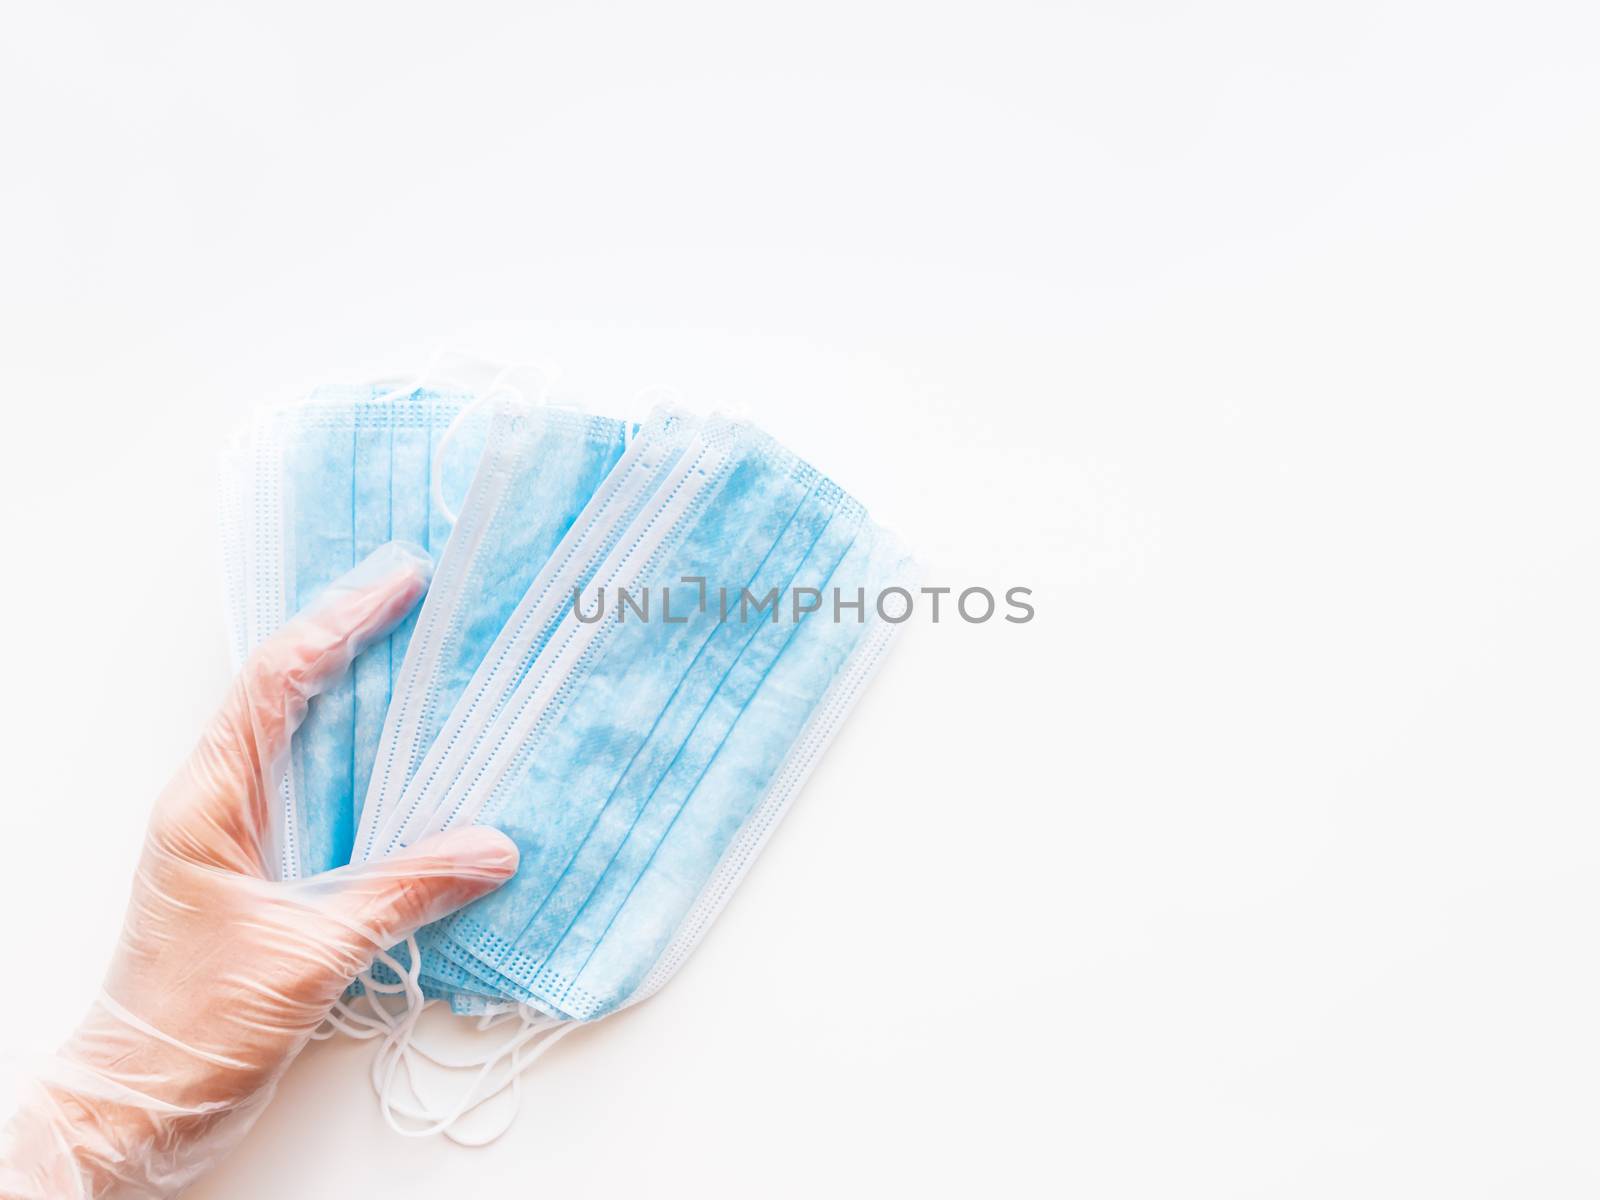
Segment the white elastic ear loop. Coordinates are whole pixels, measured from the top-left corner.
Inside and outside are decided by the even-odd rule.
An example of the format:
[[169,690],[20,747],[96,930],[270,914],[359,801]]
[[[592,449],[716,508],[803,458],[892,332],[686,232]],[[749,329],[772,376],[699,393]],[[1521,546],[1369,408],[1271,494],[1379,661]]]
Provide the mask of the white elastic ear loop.
[[[406,1044],[422,1012],[430,1002],[422,995],[419,982],[421,963],[420,949],[413,934],[405,940],[411,964],[404,968],[386,951],[379,951],[375,957],[391,970],[400,979],[397,985],[380,984],[373,977],[370,969],[357,975],[367,994],[373,1017],[383,1026],[384,1040],[378,1051],[381,1056],[390,1044]],[[391,1013],[381,1002],[380,995],[402,994],[404,1003],[399,1013]],[[369,1027],[375,1028],[371,1021],[362,1021]]]
[[454,525],[458,514],[445,499],[442,490],[444,456],[469,415],[494,400],[503,398],[512,406],[530,410],[543,402],[549,385],[549,378],[541,373],[532,401],[527,399],[522,390],[503,382],[507,374],[524,368],[508,365],[498,372],[484,393],[462,408],[451,422],[436,447],[430,473],[432,499],[437,510],[444,515],[447,523]]
[[[520,1078],[545,1051],[576,1027],[575,1023],[518,1005],[519,1029],[480,1057],[453,1061],[418,1044],[415,1025],[431,1002],[421,996],[419,981],[422,956],[413,936],[406,940],[411,966],[403,968],[384,951],[375,956],[400,978],[397,985],[377,984],[368,970],[360,976],[377,1022],[354,1015],[373,1032],[357,1036],[383,1036],[375,1054],[370,1078],[386,1123],[401,1136],[418,1137],[441,1133],[462,1145],[485,1145],[501,1137],[510,1127],[520,1106]],[[451,1071],[475,1071],[463,1093],[450,1105],[429,1104],[417,1088],[417,1059]],[[513,1096],[503,1122],[484,1136],[472,1137],[454,1129],[455,1124],[509,1089]],[[405,995],[406,1007],[399,1013],[390,1013],[378,997],[399,992]],[[510,1012],[481,1017],[477,1027],[484,1031],[503,1025]],[[407,1103],[395,1094],[402,1077],[416,1104]],[[420,1128],[403,1125],[399,1118],[423,1123]]]
[[[491,400],[504,396],[514,403],[529,407],[543,403],[552,383],[552,372],[527,364],[508,363],[500,367],[485,390],[461,409],[451,421],[435,450],[431,473],[431,491],[433,502],[449,524],[453,525],[458,515],[443,497],[441,466],[445,452],[461,428],[467,416]],[[372,403],[384,403],[403,398],[431,384],[450,384],[468,392],[476,391],[472,386],[435,373],[448,352],[442,346],[434,349],[420,371],[414,376],[375,397]],[[527,399],[523,390],[503,381],[514,372],[531,370],[537,373],[537,383],[531,388],[532,400]]]
[[430,358],[425,380],[449,385],[468,395],[476,395],[493,389],[509,377],[526,374],[532,380],[515,380],[511,385],[528,394],[539,395],[547,393],[561,372],[555,365],[524,360],[502,360],[453,347],[441,347]]
[[[418,372],[401,377],[404,381],[375,397],[373,403],[381,403],[400,398],[427,387],[452,388],[468,395],[476,395],[480,389],[467,375],[456,375],[456,371],[464,367],[470,372],[473,367],[488,369],[495,365],[491,362],[441,343],[433,349]],[[501,366],[493,378],[496,383],[509,371],[509,366]]]
[[360,1012],[341,998],[325,1016],[323,1023],[311,1035],[312,1040],[326,1040],[338,1034],[358,1040],[367,1040],[380,1034],[388,1026]]
[[[577,1026],[572,1022],[522,1010],[517,1031],[480,1057],[452,1060],[422,1047],[414,1035],[403,1042],[385,1043],[385,1061],[373,1064],[372,1081],[387,1123],[401,1136],[420,1137],[441,1133],[461,1145],[484,1145],[500,1138],[510,1127],[520,1106],[520,1077],[553,1045]],[[472,1077],[453,1103],[431,1104],[421,1095],[415,1058],[452,1071],[474,1071]],[[485,1134],[472,1136],[454,1128],[462,1120],[509,1090],[512,1096],[503,1120]],[[406,1103],[394,1095],[404,1067],[404,1082],[417,1104]],[[420,1127],[401,1125],[398,1118],[426,1122]],[[492,1028],[498,1019],[479,1028]]]
[[[421,959],[420,950],[412,934],[406,940],[411,965],[403,969],[388,952],[380,951],[375,957],[400,978],[398,986],[377,984],[370,969],[357,975],[366,990],[374,1017],[386,1027],[374,1058],[373,1075],[374,1087],[380,1087],[378,1076],[384,1074],[379,1096],[381,1100],[393,1076],[395,1061],[405,1053],[418,1020],[429,1002],[421,995],[419,982]],[[379,997],[397,991],[404,994],[404,1006],[399,1013],[390,1013]]]
[[[370,969],[358,976],[367,992],[375,1015],[388,1033],[375,1056],[372,1072],[372,1083],[386,1109],[390,1106],[388,1093],[395,1077],[395,1068],[404,1060],[410,1075],[410,1056],[416,1023],[428,1003],[421,995],[419,981],[421,965],[420,949],[413,935],[405,939],[411,966],[403,968],[386,952],[379,952],[374,961],[381,961],[400,979],[396,985],[379,984],[372,977]],[[400,1013],[390,1013],[379,999],[380,995],[403,993],[406,1005]],[[436,1061],[433,1056],[423,1053],[423,1057]]]
[[430,354],[419,371],[375,397],[371,403],[385,403],[408,396],[424,387],[434,379],[434,374],[445,352],[444,347],[436,347]]
[[[394,985],[382,984],[375,980],[370,969],[358,973],[357,978],[363,985],[363,996],[371,1012],[365,1014],[342,998],[336,1000],[321,1025],[311,1034],[312,1040],[326,1040],[339,1032],[358,1040],[367,1040],[393,1030],[397,1021],[403,1019],[411,1008],[406,976],[410,973],[412,984],[416,983],[417,973],[403,971],[389,954],[380,951],[374,961],[382,960],[401,980]],[[378,996],[407,993],[407,1007],[399,1014],[391,1014],[379,1001]],[[406,943],[415,963],[419,961],[420,953],[413,936],[408,938]],[[424,999],[421,1008],[430,1003]],[[420,998],[420,985],[415,991]]]
[[[486,1145],[502,1136],[512,1125],[520,1105],[522,1075],[554,1044],[576,1027],[576,1023],[557,1018],[524,1016],[518,1031],[479,1060],[447,1062],[438,1056],[421,1050],[413,1038],[406,1051],[391,1057],[391,1063],[406,1065],[406,1081],[421,1108],[396,1101],[391,1089],[398,1078],[391,1068],[383,1077],[384,1092],[380,1094],[387,1123],[403,1136],[420,1137],[441,1133],[460,1145]],[[467,1087],[451,1105],[433,1106],[419,1097],[412,1052],[436,1064],[459,1070],[476,1069]],[[462,1120],[509,1091],[511,1100],[501,1121],[484,1133],[472,1136],[456,1127]],[[430,1122],[422,1127],[404,1127],[394,1119],[398,1116]]]
[[[491,1047],[483,1056],[454,1060],[420,1046],[413,1027],[404,1036],[385,1041],[373,1066],[372,1081],[389,1125],[404,1136],[427,1136],[440,1131],[454,1137],[449,1126],[503,1092],[541,1053],[571,1027],[571,1023],[519,1008],[519,1028],[511,1037]],[[475,1070],[475,1074],[456,1102],[445,1107],[426,1102],[417,1087],[416,1058],[447,1070]],[[396,1070],[403,1066],[407,1086],[420,1108],[397,1100],[393,1091],[400,1078]],[[513,1072],[500,1079],[492,1073],[498,1062],[510,1057]],[[506,1013],[478,1022],[478,1028],[485,1030],[505,1024]],[[424,1128],[404,1128],[395,1119],[396,1115],[429,1123]],[[540,1034],[549,1032],[551,1036],[528,1052],[523,1051]]]
[[[491,1144],[510,1130],[520,1110],[522,1090],[522,1077],[550,1047],[577,1028],[577,1022],[561,1021],[552,1026],[545,1024],[546,1036],[530,1047],[525,1040],[514,1047],[504,1080],[496,1086],[486,1089],[482,1097],[465,1110],[463,1116],[473,1113],[500,1096],[509,1093],[510,1101],[505,1107],[503,1120],[483,1133],[473,1137],[454,1127],[444,1130],[445,1136],[458,1145],[476,1147]],[[530,1033],[537,1032],[531,1023],[526,1026]]]

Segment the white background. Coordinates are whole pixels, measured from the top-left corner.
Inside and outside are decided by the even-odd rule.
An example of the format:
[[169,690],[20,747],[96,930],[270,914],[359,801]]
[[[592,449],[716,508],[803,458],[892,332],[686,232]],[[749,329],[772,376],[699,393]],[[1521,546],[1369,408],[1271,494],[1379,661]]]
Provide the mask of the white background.
[[1035,588],[1034,624],[913,627],[748,883],[687,969],[649,1005],[567,1039],[531,1078],[520,1124],[488,1151],[396,1139],[378,1120],[358,1046],[318,1046],[293,1068],[268,1116],[197,1197],[742,1195],[905,1190],[1107,1197],[1592,1196],[1600,1186],[1600,754],[1600,477],[1595,468],[1600,23],[1587,3],[358,5],[18,6],[0,34],[0,503],[4,533],[0,699],[0,1049],[47,1051],[87,1005],[114,937],[147,806],[227,682],[211,483],[215,452],[261,397],[353,367],[417,365],[439,341],[561,365],[564,392],[606,412],[641,415],[640,388],[672,384],[695,406],[743,409],[845,483],[920,550],[937,582]]

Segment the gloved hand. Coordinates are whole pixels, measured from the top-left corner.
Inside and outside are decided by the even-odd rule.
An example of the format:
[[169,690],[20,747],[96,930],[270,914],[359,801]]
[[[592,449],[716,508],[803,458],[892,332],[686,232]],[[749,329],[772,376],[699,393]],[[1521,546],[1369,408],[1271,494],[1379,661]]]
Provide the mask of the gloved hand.
[[279,1079],[353,976],[381,950],[501,884],[518,866],[515,843],[495,830],[475,826],[440,834],[386,860],[290,883],[271,880],[264,843],[269,800],[291,736],[304,716],[309,698],[339,678],[362,647],[386,633],[413,607],[427,586],[427,556],[392,543],[370,557],[253,654],[201,742],[156,802],[121,936],[99,999],[0,1135],[0,1197],[172,1196],[239,1142],[271,1097]]

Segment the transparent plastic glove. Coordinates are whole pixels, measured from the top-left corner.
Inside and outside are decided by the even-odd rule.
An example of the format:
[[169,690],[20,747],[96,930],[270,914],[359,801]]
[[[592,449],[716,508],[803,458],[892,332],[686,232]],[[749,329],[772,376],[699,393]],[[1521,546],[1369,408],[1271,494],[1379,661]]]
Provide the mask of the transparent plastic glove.
[[253,654],[197,748],[158,800],[135,877],[123,930],[100,996],[75,1034],[47,1066],[0,1138],[0,1197],[171,1196],[235,1146],[270,1099],[281,1076],[350,980],[378,951],[498,886],[518,865],[515,844],[494,830],[472,826],[428,839],[387,860],[287,883],[269,880],[264,834],[269,797],[309,698],[339,678],[362,647],[384,634],[410,610],[426,588],[430,564],[423,552],[392,544],[375,553]]

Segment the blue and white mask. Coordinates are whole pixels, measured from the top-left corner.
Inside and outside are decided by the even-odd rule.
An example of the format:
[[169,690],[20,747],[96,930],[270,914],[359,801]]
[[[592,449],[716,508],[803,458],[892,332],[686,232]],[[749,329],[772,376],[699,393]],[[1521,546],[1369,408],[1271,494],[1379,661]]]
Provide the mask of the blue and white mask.
[[512,611],[624,451],[629,431],[623,422],[560,408],[504,402],[494,405],[478,463],[420,611],[396,683],[361,812],[360,832],[351,861],[367,860],[421,760]]
[[[551,409],[504,416],[490,430],[483,463],[462,506],[463,516],[442,560],[418,629],[437,629],[448,644],[433,655],[431,633],[414,640],[392,709],[394,736],[379,749],[382,766],[364,812],[357,854],[368,858],[404,844],[406,833],[432,818],[438,784],[509,694],[505,680],[524,670],[560,619],[566,600],[563,588],[573,581],[586,582],[667,473],[690,432],[682,418],[663,412],[629,437],[621,423]],[[488,993],[455,964],[428,953],[421,961],[419,981],[426,995],[447,998],[457,1012],[478,1013],[504,995]],[[381,986],[397,982],[379,967],[373,975]],[[474,678],[471,701],[457,703]]]
[[[594,1020],[654,994],[682,964],[745,873],[880,659],[895,628],[875,615],[874,594],[910,582],[907,556],[837,486],[748,425],[660,412],[632,434],[621,422],[511,403],[471,403],[471,390],[389,393],[379,387],[319,393],[313,404],[264,416],[225,476],[225,581],[237,658],[377,544],[401,537],[422,545],[440,561],[421,611],[359,660],[347,684],[317,699],[292,749],[272,858],[286,877],[386,854],[432,831],[468,822],[494,823],[519,842],[523,865],[502,889],[419,936],[420,960],[400,963],[424,991],[466,1013],[523,1005],[518,1033],[492,1056],[507,1073],[485,1076],[443,1115],[412,1113],[439,1131],[514,1076],[575,1022]],[[402,1028],[388,1015],[374,1082],[410,1052]],[[617,589],[655,601],[650,619],[619,611]],[[380,970],[368,977],[381,991],[412,985]],[[741,592],[778,602],[737,613]]]
[[[398,675],[361,814],[352,862],[370,857],[425,752],[514,607],[624,451],[629,429],[623,422],[556,407],[527,405],[508,399],[489,402],[482,452],[420,612]],[[481,1012],[495,1000],[450,964],[435,959],[420,981],[427,995],[449,1000],[458,1012]],[[380,986],[397,982],[380,966],[374,974]]]
[[[573,587],[585,587],[615,552],[619,541],[660,490],[686,470],[684,449],[698,443],[699,426],[666,412],[647,421],[576,513],[565,518],[565,535],[551,553],[533,565],[538,571],[520,592],[511,588],[509,597],[488,597],[449,587],[447,564],[437,579],[438,599],[429,611],[444,627],[472,628],[479,636],[469,645],[463,640],[454,659],[471,672],[467,682],[454,681],[450,689],[454,706],[434,704],[441,716],[429,739],[413,738],[407,753],[408,771],[396,771],[400,794],[377,814],[374,834],[360,845],[364,857],[381,857],[437,825],[435,813],[509,699],[567,613]],[[418,689],[422,695],[401,694],[395,708],[425,708],[435,699],[422,672],[407,690]],[[520,504],[506,503],[490,516],[490,522],[520,527],[531,518]],[[529,564],[497,563],[486,555],[482,561],[485,575],[507,579]],[[516,547],[516,532],[492,531],[489,542]],[[504,613],[507,598],[515,605],[497,626],[479,614]]]
[[[752,429],[726,422],[677,421],[654,455],[613,473],[647,493],[642,500],[582,513],[539,582],[562,597],[559,607],[527,600],[488,654],[414,776],[409,811],[384,848],[463,821],[493,823],[516,839],[524,857],[517,876],[496,893],[421,936],[425,970],[447,978],[434,956],[454,964],[457,984],[519,1000],[564,1019],[593,1020],[659,989],[703,933],[787,804],[886,644],[891,627],[870,619],[874,591],[906,580],[907,559],[835,485]],[[641,592],[671,586],[681,607],[685,576],[762,597],[777,588],[780,612],[724,621],[716,599],[663,620],[579,619],[571,589]],[[866,594],[865,611],[793,613],[789,596]]]
[[[303,404],[263,411],[246,439],[224,462],[224,554],[234,653],[237,660],[374,549],[388,541],[406,541],[433,553],[450,534],[449,516],[434,503],[436,450],[468,397],[418,390],[397,396],[375,385],[319,389]],[[415,619],[410,618],[356,660],[349,676],[311,702],[305,722],[294,740],[269,838],[273,871],[284,879],[317,873],[348,862],[354,838],[357,797],[365,792],[393,686]],[[463,456],[470,470],[471,449],[464,446]]]

